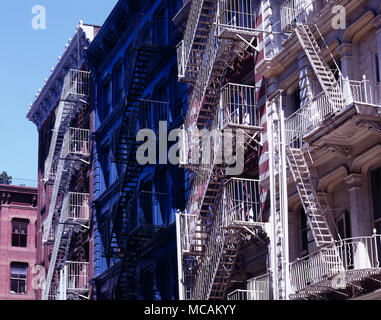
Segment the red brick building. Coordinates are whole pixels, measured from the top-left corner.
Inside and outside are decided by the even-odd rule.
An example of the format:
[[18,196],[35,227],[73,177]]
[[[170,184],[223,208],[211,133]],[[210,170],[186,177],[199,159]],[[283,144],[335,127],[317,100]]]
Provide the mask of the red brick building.
[[35,292],[32,286],[33,273],[31,269],[35,266],[36,260],[36,231],[37,209],[37,189],[28,187],[9,185],[0,185],[0,300],[35,300]]

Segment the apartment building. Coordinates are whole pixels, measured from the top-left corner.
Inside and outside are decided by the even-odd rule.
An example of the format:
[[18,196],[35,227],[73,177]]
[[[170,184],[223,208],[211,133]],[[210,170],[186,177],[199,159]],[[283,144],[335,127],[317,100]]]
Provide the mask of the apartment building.
[[38,93],[27,114],[27,118],[35,123],[38,131],[38,189],[37,242],[37,264],[45,268],[45,285],[41,286],[37,292],[37,300],[76,300],[89,299],[91,295],[89,280],[92,274],[92,242],[90,196],[92,186],[91,165],[91,149],[90,134],[92,130],[92,115],[93,109],[91,79],[84,57],[84,50],[88,47],[100,28],[80,22],[73,37],[67,44],[64,51],[43,87]]
[[11,185],[0,185],[0,300],[35,300],[35,288],[33,287],[34,269],[36,262],[36,244],[35,240],[36,232],[37,208],[37,189],[35,188]]
[[[148,163],[137,161],[145,157],[138,151],[148,137],[137,133],[143,129],[148,130],[149,139],[154,139],[153,146],[159,156],[159,134],[166,141],[168,132],[181,126],[186,107],[187,86],[177,83],[176,45],[181,38],[171,19],[179,9],[183,1],[132,1],[120,0],[85,53],[94,78],[94,103],[93,190],[94,274],[92,280],[95,288],[94,299],[101,300],[165,300],[178,298],[177,283],[175,213],[184,209],[186,192],[186,175],[183,169],[171,165],[161,156]],[[164,142],[170,147],[174,142]],[[161,153],[167,155],[167,147]]]
[[[215,147],[214,158],[206,165],[190,164],[194,147],[187,145],[187,167],[194,172],[187,210],[177,216],[178,226],[179,287],[181,297],[187,299],[243,299],[247,300],[290,299],[380,299],[380,170],[381,164],[379,155],[381,102],[380,65],[381,44],[380,35],[380,1],[311,1],[270,1],[194,1],[191,5],[183,39],[178,48],[179,80],[188,82],[192,90],[185,125],[190,143],[195,143],[200,148],[197,129],[220,130],[225,140],[226,128],[234,128],[235,145],[210,141]],[[230,178],[229,169],[238,162],[238,152],[244,153],[245,167],[241,174]],[[233,164],[221,164],[215,160],[226,147],[237,156]],[[247,90],[255,92],[252,99]]]

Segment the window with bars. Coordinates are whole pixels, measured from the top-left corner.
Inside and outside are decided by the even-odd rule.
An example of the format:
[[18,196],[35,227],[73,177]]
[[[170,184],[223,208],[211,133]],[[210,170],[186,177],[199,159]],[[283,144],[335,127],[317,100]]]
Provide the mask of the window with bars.
[[13,262],[11,265],[10,286],[12,295],[13,294],[26,294],[27,292],[27,275],[28,265],[27,263]]
[[13,219],[12,222],[12,246],[19,247],[27,247],[28,226],[29,222],[28,220],[18,219]]

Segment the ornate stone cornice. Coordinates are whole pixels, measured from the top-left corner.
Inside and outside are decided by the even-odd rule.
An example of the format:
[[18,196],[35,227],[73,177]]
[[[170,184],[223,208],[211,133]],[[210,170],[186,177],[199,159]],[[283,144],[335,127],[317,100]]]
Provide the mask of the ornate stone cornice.
[[352,172],[356,172],[367,173],[369,169],[373,167],[380,166],[381,164],[381,145],[379,144],[378,144],[357,156],[354,160],[352,164],[351,169]]
[[372,132],[372,133],[379,134],[377,135],[381,134],[381,123],[376,121],[366,120],[361,120],[356,122],[356,126],[361,127],[359,128],[364,128]]
[[321,148],[319,149],[325,150],[328,152],[333,152],[339,156],[345,158],[345,159],[349,159],[351,156],[351,152],[352,148],[349,146],[334,144],[330,144],[326,143],[318,147]]
[[62,57],[59,57],[57,65],[53,68],[50,76],[46,81],[43,88],[38,93],[27,114],[27,118],[35,123],[39,131],[44,122],[49,116],[52,111],[56,106],[60,98],[63,85],[64,78],[68,70],[72,68],[76,68],[84,62],[84,58],[83,54],[78,57],[78,43],[82,53],[88,46],[94,37],[96,27],[94,26],[84,25],[81,21],[72,40],[69,40],[69,44],[66,46],[65,51]]
[[361,188],[362,186],[362,175],[357,173],[353,173],[344,178],[345,183],[349,186],[349,189],[357,188]]

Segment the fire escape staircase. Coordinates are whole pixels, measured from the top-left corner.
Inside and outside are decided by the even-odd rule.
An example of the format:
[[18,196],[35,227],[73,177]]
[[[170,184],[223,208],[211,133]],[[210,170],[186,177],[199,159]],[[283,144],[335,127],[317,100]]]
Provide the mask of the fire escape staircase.
[[[341,88],[339,84],[335,78],[333,73],[326,61],[322,55],[322,51],[317,42],[316,38],[315,38],[311,29],[307,24],[297,23],[295,30],[297,37],[299,40],[303,49],[304,50],[321,86],[323,90],[326,94],[329,101],[334,111],[341,110],[345,103],[345,99],[342,92]],[[318,28],[315,26],[316,30]]]
[[[64,83],[63,92],[56,113],[56,117],[47,160],[45,161],[44,182],[53,183],[53,187],[48,214],[43,223],[43,235],[42,242],[47,245],[54,245],[50,256],[49,267],[46,279],[46,283],[43,293],[43,300],[47,300],[50,295],[50,291],[53,287],[54,273],[67,256],[74,226],[65,225],[66,217],[62,212],[63,200],[65,195],[68,191],[69,184],[72,176],[83,164],[83,159],[77,158],[67,157],[64,142],[65,136],[70,129],[71,122],[79,112],[87,106],[88,91],[79,91],[85,89],[89,84],[88,72],[76,70],[70,70],[65,79]],[[54,230],[54,239],[49,241],[49,234]]]
[[136,154],[138,147],[136,140],[137,123],[139,118],[139,110],[140,104],[149,74],[152,61],[157,50],[157,46],[144,44],[136,48],[134,67],[129,79],[129,85],[118,142],[117,148],[115,154],[115,162],[125,165],[125,171],[120,191],[120,196],[113,217],[113,223],[111,237],[109,243],[107,255],[110,257],[116,257],[121,260],[121,264],[116,291],[116,299],[121,300],[133,298],[133,284],[138,258],[138,253],[141,247],[140,239],[131,234],[129,228],[131,211],[129,205],[129,201],[135,196],[142,167],[137,161]]

